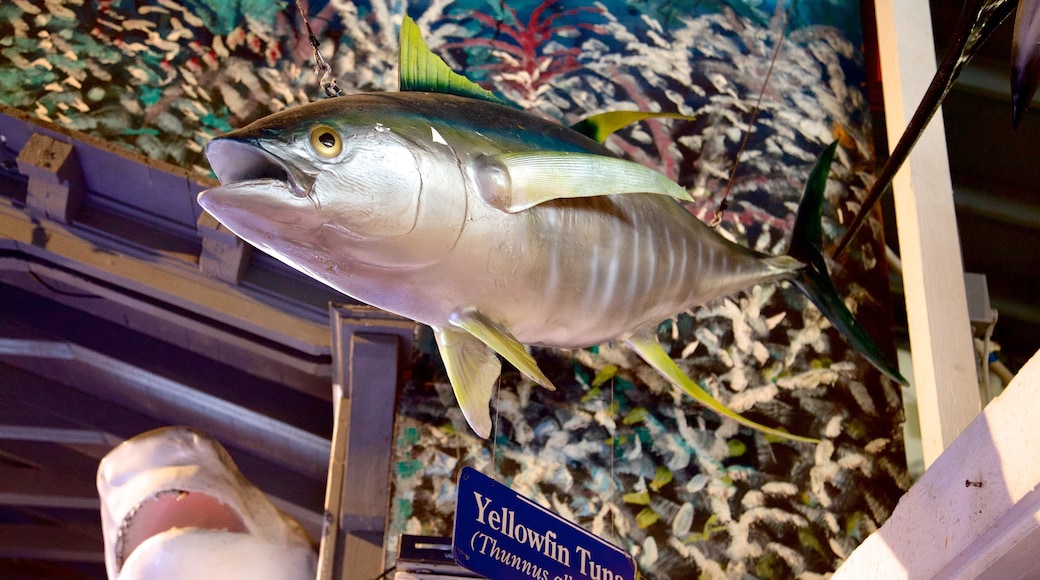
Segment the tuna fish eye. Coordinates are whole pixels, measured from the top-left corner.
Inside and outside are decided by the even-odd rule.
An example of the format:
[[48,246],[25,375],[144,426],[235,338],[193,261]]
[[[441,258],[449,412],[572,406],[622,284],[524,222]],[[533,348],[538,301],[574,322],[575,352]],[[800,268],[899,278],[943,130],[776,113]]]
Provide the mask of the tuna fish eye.
[[322,157],[329,158],[335,157],[341,153],[342,149],[342,140],[338,131],[333,128],[326,125],[318,125],[311,130],[310,135],[310,143],[315,152]]

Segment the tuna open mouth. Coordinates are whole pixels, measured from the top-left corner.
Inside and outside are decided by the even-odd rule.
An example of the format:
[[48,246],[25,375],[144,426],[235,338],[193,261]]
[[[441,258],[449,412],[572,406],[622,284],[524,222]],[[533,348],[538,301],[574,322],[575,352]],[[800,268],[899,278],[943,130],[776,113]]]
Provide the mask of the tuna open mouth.
[[290,191],[297,197],[307,197],[310,189],[309,178],[293,171],[280,160],[257,145],[247,142],[229,138],[218,138],[211,141],[206,148],[206,156],[218,179],[225,185],[254,180],[271,180],[288,184]]
[[191,528],[226,531],[232,533],[248,533],[249,531],[238,511],[207,494],[199,492],[179,490],[166,490],[157,493],[141,502],[125,516],[118,532],[115,548],[116,566],[121,569],[134,550],[142,543],[150,538],[176,528]]

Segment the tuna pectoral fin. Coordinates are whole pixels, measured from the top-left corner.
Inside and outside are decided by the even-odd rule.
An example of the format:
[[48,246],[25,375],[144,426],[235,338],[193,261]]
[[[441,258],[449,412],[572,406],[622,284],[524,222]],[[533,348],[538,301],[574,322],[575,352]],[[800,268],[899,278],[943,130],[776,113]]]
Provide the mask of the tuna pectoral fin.
[[490,435],[492,426],[489,410],[489,405],[494,385],[500,374],[501,365],[495,353],[484,344],[466,332],[450,328],[434,328],[436,341],[457,400],[468,423],[479,436],[486,439]]
[[675,386],[681,389],[695,399],[700,404],[717,413],[763,433],[802,442],[817,443],[816,439],[794,435],[781,430],[764,426],[748,419],[736,413],[712,397],[684,373],[662,347],[654,336],[648,332],[643,332],[629,338],[626,342],[631,348]]
[[508,153],[485,158],[489,166],[482,169],[487,177],[480,186],[482,196],[492,207],[511,213],[519,212],[539,204],[557,199],[633,193],[659,194],[687,201],[691,200],[688,191],[661,173],[634,162],[608,156],[583,153],[552,151]]
[[449,320],[452,324],[464,330],[510,362],[515,367],[529,378],[549,390],[556,390],[551,382],[541,371],[536,362],[524,346],[511,335],[508,330],[490,320],[474,309],[467,309],[453,312]]
[[837,143],[832,143],[821,155],[809,178],[795,222],[789,255],[807,265],[795,274],[791,282],[807,296],[846,338],[851,345],[885,375],[903,384],[907,384],[906,379],[901,376],[896,365],[889,361],[883,352],[866,331],[855,319],[837,292],[830,277],[822,250],[822,233],[821,222],[823,199],[830,166]]

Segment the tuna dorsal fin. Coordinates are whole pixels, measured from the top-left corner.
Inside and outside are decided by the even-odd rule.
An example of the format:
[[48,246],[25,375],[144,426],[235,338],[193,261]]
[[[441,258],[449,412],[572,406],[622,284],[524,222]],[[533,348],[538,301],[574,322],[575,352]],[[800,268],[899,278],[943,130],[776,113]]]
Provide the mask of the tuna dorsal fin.
[[570,128],[598,142],[602,143],[614,132],[628,125],[650,118],[671,118],[694,121],[695,117],[678,113],[637,111],[610,111],[592,115],[573,125]]
[[498,209],[511,213],[519,212],[539,204],[557,199],[588,197],[629,193],[639,193],[665,195],[683,201],[692,201],[685,189],[661,173],[632,161],[596,154],[553,151],[537,151],[501,154],[484,158],[480,192],[485,201]]
[[463,76],[455,72],[438,56],[431,51],[422,37],[419,27],[410,17],[405,16],[400,30],[399,73],[400,91],[424,91],[456,95],[512,106]]

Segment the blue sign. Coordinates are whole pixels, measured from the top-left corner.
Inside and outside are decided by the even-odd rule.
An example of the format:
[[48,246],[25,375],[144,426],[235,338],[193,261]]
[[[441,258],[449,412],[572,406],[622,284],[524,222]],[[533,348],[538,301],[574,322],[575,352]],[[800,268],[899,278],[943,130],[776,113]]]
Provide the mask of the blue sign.
[[634,560],[628,553],[583,529],[470,467],[465,467],[460,475],[452,545],[454,557],[459,565],[489,578],[529,578],[533,580],[635,580],[636,568]]

